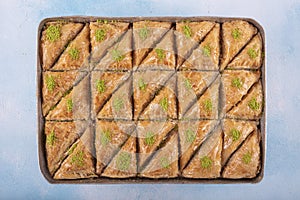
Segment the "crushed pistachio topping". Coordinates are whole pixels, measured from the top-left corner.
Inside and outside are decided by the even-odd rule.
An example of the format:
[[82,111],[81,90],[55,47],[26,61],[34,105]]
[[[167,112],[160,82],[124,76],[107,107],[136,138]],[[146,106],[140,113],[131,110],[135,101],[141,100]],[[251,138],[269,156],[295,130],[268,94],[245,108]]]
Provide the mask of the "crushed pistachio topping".
[[147,131],[146,136],[144,140],[146,144],[151,146],[152,145],[154,144],[155,140],[155,136],[153,132],[148,132]]
[[162,100],[161,98],[160,105],[164,111],[167,111],[168,109],[169,104],[168,106],[168,101],[167,97],[164,97]]
[[120,50],[114,49],[111,51],[112,59],[118,62],[122,61],[125,57]]
[[183,30],[184,34],[186,37],[187,38],[191,38],[192,34],[192,31],[189,25],[187,25],[187,24],[183,26]]
[[56,83],[54,79],[54,76],[50,75],[46,76],[46,81],[45,79],[47,89],[51,92],[53,91],[56,85]]
[[211,49],[210,45],[205,45],[203,48],[202,52],[204,56],[209,57],[211,54]]
[[184,84],[187,89],[192,89],[192,85],[190,79],[186,78],[185,80],[184,78]]
[[100,23],[108,24],[108,20],[97,19],[97,23],[102,24]]
[[144,27],[139,30],[139,35],[142,40],[145,40],[148,36],[150,31],[149,30],[145,25]]
[[103,41],[105,39],[106,35],[106,30],[102,29],[97,29],[95,33],[95,37],[97,42]]
[[124,106],[124,102],[122,98],[115,98],[113,102],[113,106],[116,111],[120,111]]
[[239,39],[241,35],[241,33],[239,29],[237,28],[235,28],[232,32],[232,37],[235,39]]
[[69,55],[73,60],[77,60],[79,57],[79,55],[80,51],[76,48],[71,48],[68,53],[69,53]]
[[162,60],[166,57],[165,52],[163,49],[158,48],[156,49],[155,50],[155,51],[159,60]]
[[237,77],[235,77],[234,79],[233,77],[231,84],[232,86],[238,88],[239,90],[242,86],[243,85],[241,79]]
[[211,112],[213,107],[211,99],[208,99],[204,101],[204,107],[205,111],[210,112]]
[[231,129],[230,134],[231,132],[231,136],[233,140],[233,141],[237,141],[240,137],[241,135],[240,131],[234,128],[235,129]]
[[56,138],[54,130],[53,129],[50,133],[50,134],[47,135],[46,140],[47,144],[51,145],[52,146],[53,146],[55,141],[57,138]]
[[73,103],[72,99],[67,99],[67,111],[70,112],[73,110]]
[[250,48],[249,48],[247,52],[247,53],[251,59],[255,59],[258,55],[258,51],[254,50],[256,49]]
[[205,156],[200,159],[201,163],[201,167],[205,169],[210,168],[212,165],[212,160],[207,156]]
[[145,90],[147,86],[147,85],[141,77],[138,81],[138,86],[140,90],[145,91]]
[[251,109],[255,111],[259,110],[260,106],[260,104],[258,103],[256,98],[254,96],[248,103],[248,105]]
[[251,162],[252,158],[252,156],[250,152],[247,152],[247,153],[243,155],[242,160],[245,164],[249,164]]
[[98,92],[101,93],[105,92],[106,88],[105,81],[103,80],[97,80],[96,83],[96,87]]
[[116,161],[117,168],[122,171],[124,171],[128,170],[130,165],[131,159],[131,154],[127,152],[121,152],[117,158]]
[[46,34],[47,40],[52,41],[50,42],[54,42],[60,39],[61,36],[60,27],[59,25],[50,25],[46,30]]
[[84,165],[84,153],[83,151],[79,151],[75,153],[71,158],[71,164],[74,164],[80,167]]
[[75,145],[71,146],[67,153],[69,155],[73,153],[75,148],[77,147],[77,144],[73,144]]
[[164,158],[161,158],[160,162],[161,166],[162,167],[166,169],[170,168],[170,164],[168,159],[166,157],[162,157]]
[[184,134],[185,136],[185,138],[186,142],[191,143],[195,140],[196,136],[196,133],[190,129],[187,129]]
[[112,140],[111,136],[111,132],[108,130],[104,130],[106,131],[101,132],[101,139],[100,140],[101,144],[105,146],[106,145],[111,142],[111,138]]

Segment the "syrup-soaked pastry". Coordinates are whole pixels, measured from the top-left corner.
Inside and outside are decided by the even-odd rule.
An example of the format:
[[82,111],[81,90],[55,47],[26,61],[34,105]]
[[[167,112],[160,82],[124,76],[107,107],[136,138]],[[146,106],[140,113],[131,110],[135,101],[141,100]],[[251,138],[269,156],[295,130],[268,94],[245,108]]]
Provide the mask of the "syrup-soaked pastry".
[[51,68],[60,55],[64,50],[67,44],[79,33],[83,26],[84,25],[80,23],[76,23],[68,22],[67,23],[58,21],[59,22],[50,22],[45,25],[45,29],[43,30],[41,40],[42,68],[43,70],[47,70]]
[[250,40],[257,32],[257,30],[254,26],[247,22],[242,20],[236,20],[232,21],[224,22],[222,26],[222,39],[223,43],[222,47],[222,51],[223,57],[222,55],[220,70],[224,70],[231,61],[238,53]]

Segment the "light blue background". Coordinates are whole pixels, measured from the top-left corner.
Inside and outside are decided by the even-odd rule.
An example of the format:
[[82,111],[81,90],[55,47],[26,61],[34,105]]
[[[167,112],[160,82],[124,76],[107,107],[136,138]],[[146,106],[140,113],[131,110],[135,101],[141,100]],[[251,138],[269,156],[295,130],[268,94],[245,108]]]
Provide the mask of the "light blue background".
[[[182,1],[168,0],[151,0],[147,1],[129,0],[103,0],[96,3],[92,0],[70,1],[55,0],[51,1],[41,0],[0,0],[0,125],[0,199],[136,199],[269,199],[300,199],[300,122],[299,118],[300,104],[300,75],[300,0],[275,1],[271,0],[264,1],[258,0],[243,1],[239,0],[226,1],[222,0],[186,0]],[[232,16],[251,17],[261,23],[265,30],[267,41],[267,81],[268,85],[267,106],[268,113],[267,120],[267,154],[265,176],[261,183],[254,185],[249,184],[241,185],[99,185],[51,185],[44,178],[40,172],[38,164],[37,142],[36,85],[36,49],[37,27],[42,18],[61,15],[128,16],[193,16]]]

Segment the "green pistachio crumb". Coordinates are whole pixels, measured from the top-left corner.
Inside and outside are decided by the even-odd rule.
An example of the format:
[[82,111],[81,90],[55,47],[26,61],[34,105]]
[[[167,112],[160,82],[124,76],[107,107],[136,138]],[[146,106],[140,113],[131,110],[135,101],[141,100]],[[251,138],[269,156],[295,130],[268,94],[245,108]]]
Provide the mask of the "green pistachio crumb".
[[116,161],[117,168],[122,171],[124,171],[128,170],[130,165],[131,159],[131,154],[127,152],[121,152],[117,158]]
[[83,151],[79,151],[75,153],[71,158],[71,164],[74,164],[80,167],[82,167],[84,164],[84,153]]
[[54,42],[60,39],[61,36],[60,27],[59,25],[50,25],[46,30],[46,36],[49,41]]
[[256,98],[254,96],[248,103],[248,105],[251,109],[255,111],[259,110],[260,106],[260,104],[258,103]]
[[118,112],[119,111],[124,107],[124,102],[122,98],[116,98],[115,100],[114,98],[113,105],[114,109]]
[[160,105],[165,112],[168,110],[168,105],[169,107],[168,102],[168,101],[167,97],[164,97],[162,100],[161,98]]
[[103,80],[97,80],[96,83],[96,87],[98,92],[100,93],[104,93],[106,89],[105,81]]
[[192,34],[192,31],[189,25],[187,25],[187,24],[183,26],[183,30],[184,34],[186,37],[187,38],[191,38]]
[[138,86],[140,90],[145,91],[145,90],[147,86],[147,85],[141,77],[138,81]]
[[95,33],[96,41],[99,42],[104,40],[106,36],[106,30],[102,29],[97,29]]
[[213,107],[211,99],[208,99],[204,101],[204,107],[205,111],[210,112],[211,112]]
[[237,141],[240,137],[241,135],[240,131],[234,128],[235,129],[231,129],[230,134],[231,132],[231,136],[233,140],[233,141]]
[[239,89],[241,88],[243,84],[242,83],[241,79],[237,77],[236,77],[234,78],[233,78],[231,83],[233,87],[235,87]]
[[196,133],[190,129],[187,129],[184,134],[185,136],[185,138],[186,142],[191,143],[195,140],[196,136]]
[[241,35],[241,33],[239,29],[237,28],[235,28],[232,32],[232,37],[235,39],[239,39]]
[[165,59],[166,55],[165,56],[165,51],[162,49],[158,48],[156,49],[155,50],[155,51],[159,60],[161,61],[161,60]]
[[105,146],[106,145],[111,142],[111,138],[112,140],[111,136],[111,132],[108,130],[104,130],[106,131],[101,132],[101,139],[100,140],[101,144]]
[[111,51],[112,59],[118,62],[122,61],[125,57],[120,50],[114,49]]
[[164,158],[161,158],[160,162],[161,166],[162,167],[166,169],[170,168],[170,164],[168,159],[166,157],[162,157]]
[[142,40],[145,40],[148,36],[150,31],[149,30],[145,25],[144,27],[139,30],[139,35]]
[[210,168],[212,165],[212,160],[207,156],[205,156],[200,159],[201,163],[201,167],[205,169]]
[[51,145],[52,146],[53,146],[55,141],[57,138],[56,138],[54,130],[53,129],[50,133],[50,134],[47,135],[46,140],[47,144]]
[[73,60],[77,60],[79,57],[79,55],[80,51],[76,48],[71,48],[68,53],[69,53],[69,55]]
[[73,103],[72,99],[67,99],[67,111],[70,112],[73,110]]
[[153,132],[148,132],[147,131],[146,136],[144,140],[146,144],[150,146],[154,144],[155,140],[155,136]]
[[187,89],[192,89],[192,85],[190,79],[186,78],[185,80],[184,78],[184,84]]
[[251,48],[249,49],[248,49],[247,53],[251,59],[255,59],[258,55],[258,53],[255,49]]
[[45,79],[47,89],[51,92],[53,91],[56,85],[56,83],[54,77],[55,76],[49,75],[47,76],[46,77],[46,81]]
[[204,56],[209,57],[211,54],[211,47],[209,45],[205,45],[203,48],[202,52]]
[[242,160],[245,164],[249,164],[251,162],[252,158],[252,156],[250,152],[247,152],[247,153],[243,155]]
[[108,24],[108,20],[97,19],[97,23],[99,24],[103,23],[104,24]]
[[75,148],[77,147],[77,144],[73,144],[75,145],[71,146],[67,153],[69,155],[73,153]]

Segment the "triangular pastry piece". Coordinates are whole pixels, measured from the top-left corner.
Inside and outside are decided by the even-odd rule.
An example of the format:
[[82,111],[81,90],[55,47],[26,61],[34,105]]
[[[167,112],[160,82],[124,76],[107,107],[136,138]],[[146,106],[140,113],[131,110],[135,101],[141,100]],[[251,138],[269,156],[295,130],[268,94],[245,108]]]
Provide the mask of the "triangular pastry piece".
[[97,177],[96,173],[95,175],[94,160],[93,162],[94,157],[92,153],[93,151],[93,135],[92,128],[88,127],[78,141],[73,145],[72,146],[68,152],[69,156],[66,159],[62,164],[58,171],[54,174],[54,179],[71,179],[90,178]]
[[127,121],[109,121],[99,120],[97,122],[95,139],[96,157],[97,158],[96,173],[100,175],[105,167],[107,166],[116,153],[120,150],[122,146],[125,142],[130,136],[134,129],[135,128],[134,123]]
[[73,22],[67,23],[61,22],[57,21],[59,22],[50,22],[45,25],[45,28],[42,33],[41,40],[42,62],[42,66],[43,70],[47,70],[51,68],[60,55],[64,50],[66,46],[79,32],[82,28],[84,24],[78,23],[71,23]]
[[174,33],[176,37],[177,57],[177,67],[181,66],[183,62],[187,59],[193,49],[198,45],[214,26],[215,22],[206,21],[202,21],[200,22],[177,22],[176,25],[176,29],[175,33]]
[[91,33],[90,31],[91,45],[91,59],[92,69],[94,64],[99,62],[99,61],[105,54],[108,48],[109,48],[119,40],[128,29],[129,27],[129,23],[121,22],[109,22],[106,20],[102,21],[98,20],[97,22],[92,22],[90,23],[90,27]]
[[184,116],[183,119],[218,119],[219,99],[219,95],[220,77],[216,77],[218,78],[212,83],[210,87],[206,89],[206,90],[203,94],[197,101],[197,102],[190,107]]
[[171,27],[171,23],[169,22],[147,21],[139,21],[133,23],[133,29],[134,49],[134,53],[133,66],[136,68],[141,62],[145,57],[150,50],[150,49],[154,47],[156,43],[160,40]]
[[252,132],[257,129],[257,122],[252,121],[248,121],[236,120],[225,119],[223,122],[224,141],[222,153],[222,166],[224,166],[231,155],[247,137]]
[[223,172],[222,175],[223,178],[235,179],[246,178],[252,178],[256,177],[260,170],[261,166],[261,162],[260,157],[261,157],[260,148],[260,139],[259,132],[256,131],[251,134],[243,144],[231,158],[225,167]]
[[261,67],[262,63],[262,39],[260,34],[257,34],[242,51],[239,55],[236,56],[230,64],[228,64],[228,68],[233,69],[258,69]]
[[192,157],[196,150],[202,143],[216,126],[218,121],[214,120],[210,120],[192,121],[185,121],[183,120],[179,122],[179,129],[180,147],[181,151],[180,160],[180,168],[181,170],[185,168],[187,164]]
[[131,29],[126,32],[124,36],[110,48],[108,49],[106,54],[100,61],[96,66],[94,69],[97,70],[105,70],[116,71],[131,70],[132,68],[132,58],[131,54],[132,50],[132,29]]
[[210,178],[208,179],[216,178],[220,177],[221,167],[221,162],[222,140],[222,132],[221,127],[218,127],[210,137],[205,141],[186,168],[182,171],[182,176],[188,178]]
[[169,134],[169,138],[165,145],[157,151],[150,161],[140,173],[140,176],[150,178],[173,178],[177,177],[179,173],[178,166],[178,134],[177,130],[173,129],[173,131]]
[[254,26],[249,23],[245,21],[239,20],[233,20],[235,21],[224,22],[222,26],[222,39],[223,43],[222,48],[222,56],[220,70],[224,70],[231,61],[238,53],[250,40],[257,32],[257,30]]
[[138,70],[150,70],[148,69],[155,70],[175,70],[175,54],[173,42],[173,32],[175,32],[171,29],[166,33],[164,37],[147,56],[141,63],[138,68]]
[[122,147],[121,149],[112,160],[106,168],[102,174],[102,176],[106,177],[115,178],[124,178],[135,177],[137,173],[136,144],[136,137],[133,133]]
[[179,119],[183,119],[182,118],[184,114],[187,110],[197,99],[205,90],[212,82],[216,77],[219,74],[216,72],[208,72],[186,71],[182,71],[177,73],[177,79],[178,97]]
[[70,42],[68,46],[60,57],[56,64],[54,65],[52,69],[55,70],[70,70],[81,69],[85,69],[88,67],[87,60],[89,56],[90,37],[89,39],[90,33],[89,27],[90,26],[86,25],[85,26],[82,30],[76,37],[73,41]]
[[260,81],[259,82],[255,84],[245,98],[237,105],[230,110],[226,115],[226,116],[230,118],[243,119],[258,119],[261,115],[263,107],[263,96],[262,85]]
[[252,86],[254,84],[259,80],[260,76],[260,71],[256,71],[236,70],[227,70],[223,72],[222,77],[222,86],[224,97],[222,98],[224,102],[224,112],[227,112],[240,101],[242,100],[242,99],[247,93]]
[[83,79],[83,77],[88,73],[82,72],[73,71],[57,72],[52,72],[48,71],[48,72],[43,73],[42,86],[42,107],[43,115],[45,116],[48,114],[49,110],[53,109],[54,107],[63,96],[66,95],[69,90],[81,80]]
[[64,120],[87,120],[89,116],[89,100],[88,96],[89,86],[89,76],[87,76],[81,81],[80,81],[78,85],[74,86],[74,87],[70,92],[70,93],[63,97],[56,107],[52,109],[46,117],[46,120],[59,120],[57,121]]
[[135,72],[133,76],[133,92],[134,106],[134,118],[137,119],[142,111],[150,102],[159,90],[164,86],[167,81],[173,74],[173,72],[167,71],[147,71],[146,73],[144,72]]
[[139,163],[138,165],[140,169],[145,163],[145,161],[151,157],[159,147],[162,142],[166,139],[168,134],[175,128],[176,123],[171,121],[162,122],[152,121],[140,121],[137,126],[138,139],[139,149]]
[[70,122],[52,122],[46,121],[45,124],[45,133],[46,139],[45,143],[47,162],[48,168],[51,175],[53,175],[60,165],[63,160],[67,155],[67,151],[70,146],[77,140],[86,128],[86,122],[82,121]]
[[172,76],[167,82],[165,85],[158,93],[154,98],[147,106],[143,111],[140,116],[139,119],[148,120],[157,120],[176,119],[177,117],[177,105],[176,100],[175,85],[176,77]]
[[107,72],[93,71],[92,73],[91,82],[92,102],[92,116],[95,117],[102,108],[106,102],[119,87],[129,78],[130,74],[131,73],[125,72]]
[[182,70],[217,70],[219,69],[218,65],[219,61],[220,47],[220,25],[216,24],[214,27],[205,38],[203,42],[199,45],[199,47],[194,50],[193,51],[189,58],[185,61],[179,69]]
[[131,120],[133,116],[132,115],[132,104],[131,100],[132,90],[132,83],[131,81],[132,77],[131,77],[116,91],[106,103],[98,114],[98,119],[116,119]]

